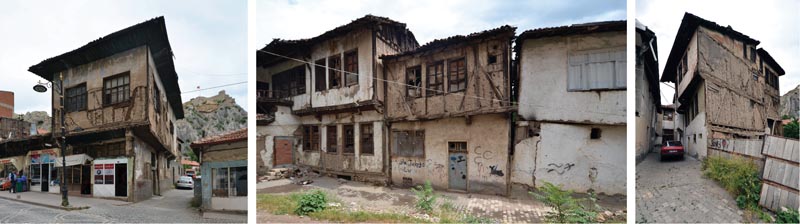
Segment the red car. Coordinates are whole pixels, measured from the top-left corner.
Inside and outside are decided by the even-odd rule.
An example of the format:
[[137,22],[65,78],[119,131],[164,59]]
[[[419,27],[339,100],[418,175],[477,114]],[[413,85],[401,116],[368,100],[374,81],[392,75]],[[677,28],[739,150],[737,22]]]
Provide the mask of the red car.
[[660,152],[662,162],[666,156],[675,156],[681,158],[679,159],[683,159],[685,151],[680,141],[666,141],[664,145],[662,146]]

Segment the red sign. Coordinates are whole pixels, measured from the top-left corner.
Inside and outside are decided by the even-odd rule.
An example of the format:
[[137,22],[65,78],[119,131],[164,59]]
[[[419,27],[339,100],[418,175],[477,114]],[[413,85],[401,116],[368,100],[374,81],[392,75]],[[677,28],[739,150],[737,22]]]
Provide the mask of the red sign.
[[114,169],[114,164],[104,164],[106,170],[107,169]]
[[11,163],[11,160],[9,159],[3,159],[5,160],[0,160],[0,164],[4,164]]
[[54,155],[55,154],[55,150],[51,149],[44,149],[46,150],[31,151],[30,153],[31,155],[48,154]]
[[97,169],[102,170],[103,168],[103,164],[95,164],[94,167],[94,169]]

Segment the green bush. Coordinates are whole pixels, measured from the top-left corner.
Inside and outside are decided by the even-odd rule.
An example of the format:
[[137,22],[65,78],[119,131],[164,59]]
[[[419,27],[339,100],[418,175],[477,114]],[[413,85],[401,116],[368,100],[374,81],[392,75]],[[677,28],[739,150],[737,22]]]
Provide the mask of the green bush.
[[784,137],[796,139],[800,138],[800,126],[798,123],[798,119],[794,118],[796,119],[792,119],[792,121],[783,127],[783,131]]
[[430,214],[433,210],[437,195],[435,194],[430,182],[431,181],[426,181],[424,185],[415,187],[410,190],[415,193],[417,198],[416,207],[426,213]]
[[800,221],[800,213],[798,210],[790,209],[785,209],[785,207],[782,211],[776,214],[776,222],[779,223],[799,223]]
[[315,190],[310,193],[304,194],[301,196],[298,202],[298,206],[295,211],[296,214],[301,215],[306,215],[310,213],[317,212],[321,211],[325,209],[327,203],[327,199],[325,193],[319,190]]
[[718,182],[728,191],[735,195],[737,204],[740,208],[757,209],[760,196],[761,184],[759,177],[759,170],[753,162],[738,158],[728,159],[717,156],[713,156],[703,160],[704,175]]
[[540,193],[530,192],[536,199],[541,201],[554,210],[552,211],[548,211],[545,217],[546,222],[565,223],[586,223],[595,222],[598,213],[593,210],[600,207],[595,203],[594,194],[591,194],[591,200],[592,206],[588,208],[582,204],[585,200],[572,198],[573,191],[569,190],[562,190],[560,187],[545,181],[543,186],[537,188]]

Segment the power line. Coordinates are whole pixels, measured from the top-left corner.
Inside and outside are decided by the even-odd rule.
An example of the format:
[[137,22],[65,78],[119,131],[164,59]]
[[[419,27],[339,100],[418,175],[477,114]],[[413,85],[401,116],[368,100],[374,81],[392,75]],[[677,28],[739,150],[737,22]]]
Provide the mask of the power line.
[[200,89],[193,90],[189,91],[182,92],[181,94],[183,94],[197,92],[212,89],[224,87],[236,85],[242,84],[246,84],[248,82],[246,81],[242,81],[244,82],[240,82],[228,84],[216,86]]
[[[523,105],[527,106],[545,108],[550,108],[570,110],[574,110],[574,108],[558,108],[551,106],[538,105],[516,102],[512,102],[509,100],[504,100],[491,98],[487,98],[459,93],[447,93],[453,95],[468,97],[476,99],[487,100],[498,102],[503,102],[511,104]],[[358,76],[365,76],[361,74],[347,71],[336,68],[332,68],[325,65],[320,65],[312,62],[299,59],[263,50],[257,50],[262,52],[287,59],[309,64],[313,66],[320,67],[341,72],[347,74],[354,74]],[[378,78],[370,76],[366,76],[371,79],[382,81],[392,84],[416,88],[419,89],[424,89],[427,91],[437,92],[438,94],[442,94],[447,92],[439,90],[421,87],[400,82]],[[609,115],[620,116],[624,116],[624,114],[620,114],[587,110],[587,112]]]

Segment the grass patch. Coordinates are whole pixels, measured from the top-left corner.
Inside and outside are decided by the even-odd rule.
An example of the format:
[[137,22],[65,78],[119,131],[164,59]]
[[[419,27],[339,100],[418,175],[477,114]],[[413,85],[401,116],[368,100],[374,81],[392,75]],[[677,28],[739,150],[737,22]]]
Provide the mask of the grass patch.
[[386,223],[418,223],[427,222],[427,221],[404,215],[391,213],[378,213],[362,211],[349,212],[336,208],[331,208],[318,212],[310,213],[308,216],[318,220],[325,220],[335,222],[344,222],[348,223],[359,222]]
[[[334,222],[371,222],[394,223],[419,223],[427,221],[401,214],[385,213],[381,213],[362,211],[350,212],[334,207],[327,207],[317,211],[307,212],[307,216],[317,220],[324,220]],[[300,207],[301,201],[313,201],[317,204],[317,198],[321,195],[327,195],[323,192],[319,191],[310,191],[312,192],[285,194],[257,194],[257,210],[262,211],[269,212],[276,215],[301,215],[297,213]],[[322,197],[331,198],[326,196]],[[335,199],[331,199],[333,202]]]
[[257,194],[257,209],[260,211],[266,211],[276,215],[287,215],[285,214],[297,215],[294,213],[297,206],[299,199],[300,201],[301,194],[297,193],[291,193],[293,194],[283,195],[261,194]]
[[751,161],[739,158],[728,159],[717,156],[707,157],[703,162],[704,175],[720,183],[726,190],[734,195],[738,207],[748,209],[754,209],[758,210],[758,202],[760,197],[761,183],[759,177],[759,171],[755,164]]

